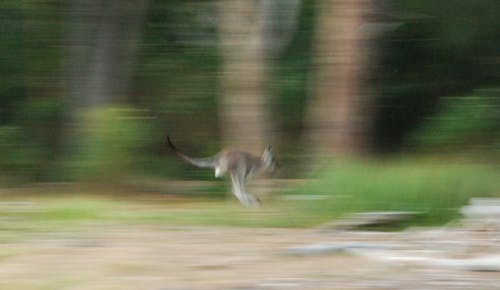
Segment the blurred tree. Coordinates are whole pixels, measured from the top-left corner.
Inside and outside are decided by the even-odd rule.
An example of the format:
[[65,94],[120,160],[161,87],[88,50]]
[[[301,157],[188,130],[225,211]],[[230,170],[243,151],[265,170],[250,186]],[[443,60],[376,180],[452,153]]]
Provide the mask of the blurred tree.
[[352,1],[342,0],[332,1],[326,0],[319,2],[318,12],[316,42],[316,55],[315,66],[316,74],[314,98],[309,102],[307,142],[310,149],[315,153],[329,153],[337,156],[350,155],[358,155],[366,149],[366,131],[369,119],[367,108],[367,84],[365,75],[368,63],[367,54],[369,50],[367,34],[363,33],[363,25],[367,23],[365,15],[372,5],[370,0],[360,0]]
[[220,4],[220,27],[219,27],[223,59],[222,78],[221,82],[222,88],[222,93],[220,101],[220,118],[222,134],[225,145],[242,147],[256,152],[261,150],[263,141],[269,138],[270,112],[266,97],[264,82],[266,71],[266,66],[264,54],[263,24],[260,20],[259,1],[235,0],[223,0]]
[[270,63],[283,48],[289,43],[295,29],[300,4],[299,0],[288,1],[278,0],[269,1],[223,0],[220,4],[220,23],[219,27],[221,44],[221,52],[223,57],[222,92],[220,104],[220,110],[221,128],[225,144],[246,148],[255,152],[262,151],[264,141],[270,142],[275,132],[272,117],[269,85],[269,76]]
[[[130,95],[131,89],[133,68],[137,48],[140,41],[140,32],[148,1],[94,0],[70,0],[67,17],[69,33],[66,42],[67,51],[68,55],[65,68],[67,120],[71,126],[65,136],[65,146],[69,156],[62,157],[69,160],[72,167],[77,159],[78,165],[87,164],[80,158],[84,158],[88,161],[99,160],[104,167],[111,162],[97,158],[102,155],[101,151],[106,149],[104,136],[108,134],[115,134],[116,125],[112,123],[117,121],[112,117],[102,117],[105,107],[126,103]],[[109,128],[110,132],[102,132],[104,128]],[[120,146],[131,146],[131,144],[116,144]],[[93,134],[97,130],[100,134]]]
[[66,94],[69,102],[74,109],[82,106],[102,106],[126,100],[129,94],[136,49],[140,38],[140,30],[148,1],[92,0],[70,0],[69,5],[68,19],[69,27],[67,46],[69,50],[66,64],[67,80]]

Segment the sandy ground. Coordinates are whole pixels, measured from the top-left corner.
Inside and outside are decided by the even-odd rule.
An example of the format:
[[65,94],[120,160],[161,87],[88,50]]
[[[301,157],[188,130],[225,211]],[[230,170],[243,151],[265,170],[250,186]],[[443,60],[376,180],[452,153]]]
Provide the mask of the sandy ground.
[[[474,271],[432,263],[414,258],[447,254],[447,258],[460,259],[500,251],[498,243],[500,236],[494,232],[423,230],[400,233],[356,232],[319,232],[314,230],[292,229],[202,227],[122,226],[89,225],[83,229],[33,234],[21,241],[3,242],[0,246],[0,289],[69,289],[73,290],[126,289],[180,290],[195,289],[373,289],[500,289],[500,272]],[[335,245],[395,245],[408,258],[400,259],[389,259],[375,249],[359,255],[343,252],[294,255],[293,249],[324,243]],[[458,242],[464,239],[469,242]]]

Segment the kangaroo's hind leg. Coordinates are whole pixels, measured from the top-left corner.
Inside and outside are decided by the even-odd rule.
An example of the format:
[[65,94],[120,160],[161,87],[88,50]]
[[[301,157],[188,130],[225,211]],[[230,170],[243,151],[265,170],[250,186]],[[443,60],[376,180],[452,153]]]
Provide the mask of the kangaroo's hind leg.
[[238,198],[241,203],[248,207],[258,207],[260,204],[257,198],[256,198],[251,194],[247,193],[245,189],[245,182],[244,177],[243,175],[239,175],[236,171],[230,171],[230,176],[232,183],[233,190],[233,194]]

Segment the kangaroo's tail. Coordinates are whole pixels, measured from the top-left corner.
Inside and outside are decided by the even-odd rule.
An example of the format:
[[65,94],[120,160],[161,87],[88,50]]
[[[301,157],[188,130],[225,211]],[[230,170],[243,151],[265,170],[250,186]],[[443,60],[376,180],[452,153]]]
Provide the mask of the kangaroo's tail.
[[169,148],[178,156],[186,162],[198,167],[205,168],[215,168],[216,164],[216,158],[215,156],[211,157],[201,158],[193,158],[181,152],[172,142],[169,136],[167,134],[166,138],[166,142]]

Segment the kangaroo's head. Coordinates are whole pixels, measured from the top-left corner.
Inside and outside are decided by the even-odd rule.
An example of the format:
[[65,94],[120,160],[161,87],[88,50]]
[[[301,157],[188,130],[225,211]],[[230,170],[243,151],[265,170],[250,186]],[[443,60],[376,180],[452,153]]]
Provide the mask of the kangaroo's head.
[[264,151],[261,158],[263,162],[266,169],[271,172],[275,170],[276,165],[276,161],[272,151],[272,147],[270,146],[268,146]]

